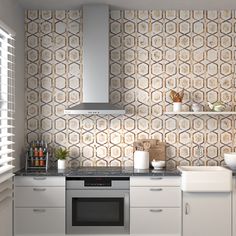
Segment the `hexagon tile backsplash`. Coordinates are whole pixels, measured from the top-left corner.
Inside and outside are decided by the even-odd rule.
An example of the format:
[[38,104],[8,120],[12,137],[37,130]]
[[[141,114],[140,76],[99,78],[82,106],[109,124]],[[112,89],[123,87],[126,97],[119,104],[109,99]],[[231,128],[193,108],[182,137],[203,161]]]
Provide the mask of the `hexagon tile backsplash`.
[[[178,164],[194,164],[196,157],[196,148],[199,143],[204,149],[203,162],[208,165],[223,165],[223,152],[235,150],[235,116],[167,116],[162,113],[173,109],[169,96],[170,89],[178,90],[184,87],[185,91],[183,110],[189,110],[192,102],[200,103],[206,108],[207,101],[213,102],[221,100],[227,103],[232,110],[236,110],[235,92],[236,22],[236,11],[163,11],[159,10],[145,11],[110,11],[110,98],[111,102],[125,107],[127,114],[123,116],[71,116],[63,114],[65,107],[81,102],[81,98],[82,70],[82,34],[82,10],[55,11],[28,10],[25,13],[25,39],[26,63],[25,78],[26,100],[26,115],[27,119],[25,128],[26,146],[31,140],[42,138],[48,142],[52,147],[61,145],[69,148],[71,157],[68,161],[69,166],[123,166],[132,165],[132,145],[135,140],[143,138],[157,138],[167,142],[167,153],[168,167],[174,167]],[[52,158],[51,165],[56,164]]]

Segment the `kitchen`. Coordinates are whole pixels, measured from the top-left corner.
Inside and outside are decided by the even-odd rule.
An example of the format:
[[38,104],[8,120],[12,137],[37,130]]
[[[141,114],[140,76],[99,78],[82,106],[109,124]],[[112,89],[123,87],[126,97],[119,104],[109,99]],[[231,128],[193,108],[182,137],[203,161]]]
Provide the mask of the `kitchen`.
[[[91,201],[101,193],[100,199],[113,198],[104,195],[102,189],[106,190],[107,194],[113,196],[113,192],[120,192],[117,201],[110,202],[109,220],[116,210],[116,226],[88,226],[88,231],[94,227],[96,234],[103,227],[107,234],[116,234],[122,227],[126,234],[187,235],[204,235],[204,223],[199,218],[195,226],[202,227],[202,232],[189,223],[192,233],[186,233],[185,212],[190,212],[184,198],[190,196],[184,190],[183,180],[187,170],[178,171],[177,166],[225,166],[224,153],[235,152],[235,47],[235,3],[229,0],[225,2],[207,1],[203,3],[196,1],[175,3],[171,1],[151,2],[119,1],[98,2],[109,5],[109,12],[98,13],[98,6],[91,16],[86,15],[83,7],[93,1],[59,1],[0,0],[0,27],[15,37],[15,94],[13,94],[15,106],[13,115],[15,119],[13,131],[15,145],[9,144],[9,150],[13,150],[15,179],[14,188],[14,213],[0,213],[4,227],[10,225],[1,235],[24,235],[69,233],[68,220],[74,214],[79,220],[83,216],[77,211],[72,214],[72,209],[87,206],[90,212],[96,201],[87,205],[75,200],[73,206],[74,190],[87,199],[89,192],[95,192]],[[212,207],[214,213],[219,203],[214,198],[216,193],[227,198],[227,202],[222,203],[208,227],[208,236],[221,225],[225,230],[221,235],[235,235],[234,223],[235,181],[234,177],[226,183],[233,187],[226,189],[226,184],[219,190],[210,190],[213,182],[207,184],[200,204]],[[165,169],[158,171],[133,169],[134,161],[134,143],[139,140],[158,140],[165,143]],[[25,172],[26,154],[31,143],[42,139],[50,149],[47,162],[49,168],[47,172]],[[54,152],[59,146],[68,149],[70,155],[66,159],[66,170],[57,170],[57,159]],[[183,95],[180,111],[173,111],[174,107],[170,91]],[[95,108],[87,107],[72,112],[68,109],[83,103],[95,103]],[[33,219],[31,209],[41,220],[41,227],[37,222],[28,225],[25,219]],[[10,194],[9,187],[3,180],[2,196],[0,200],[4,200],[4,192]],[[92,24],[92,32],[87,27],[97,14],[98,18]],[[216,186],[224,177],[214,176]],[[224,110],[218,110],[217,103],[221,102]],[[0,158],[11,158],[12,153],[8,153]],[[149,195],[149,188],[154,189],[153,196]],[[48,227],[48,218],[54,227]],[[193,103],[197,105],[198,111],[194,109]],[[100,52],[97,56],[90,51]],[[153,183],[149,178],[156,178]],[[45,194],[52,194],[50,199]],[[208,197],[210,202],[204,202]],[[93,112],[85,115],[86,111]],[[12,141],[10,135],[7,140]],[[105,205],[100,202],[100,207]],[[68,214],[69,204],[71,208]]]

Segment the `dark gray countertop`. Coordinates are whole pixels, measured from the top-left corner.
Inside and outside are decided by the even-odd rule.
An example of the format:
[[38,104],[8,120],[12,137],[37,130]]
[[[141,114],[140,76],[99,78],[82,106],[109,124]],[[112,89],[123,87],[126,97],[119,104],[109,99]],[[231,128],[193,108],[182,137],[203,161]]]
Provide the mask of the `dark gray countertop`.
[[165,169],[161,170],[152,170],[154,169],[146,170],[135,170],[134,168],[130,167],[125,168],[117,167],[81,167],[79,168],[74,169],[72,168],[68,168],[64,170],[50,169],[47,171],[42,171],[30,170],[26,171],[25,169],[20,170],[16,172],[16,176],[69,176],[73,177],[78,176],[180,176],[180,172],[176,169],[168,170]]

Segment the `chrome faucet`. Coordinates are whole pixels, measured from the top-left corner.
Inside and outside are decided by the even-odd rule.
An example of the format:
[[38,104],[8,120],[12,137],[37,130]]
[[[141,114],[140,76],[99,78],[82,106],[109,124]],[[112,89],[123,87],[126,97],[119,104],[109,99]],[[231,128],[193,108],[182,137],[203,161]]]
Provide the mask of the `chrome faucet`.
[[196,157],[197,155],[197,160],[196,164],[197,166],[201,166],[202,164],[201,157],[203,157],[203,148],[199,143],[197,146]]

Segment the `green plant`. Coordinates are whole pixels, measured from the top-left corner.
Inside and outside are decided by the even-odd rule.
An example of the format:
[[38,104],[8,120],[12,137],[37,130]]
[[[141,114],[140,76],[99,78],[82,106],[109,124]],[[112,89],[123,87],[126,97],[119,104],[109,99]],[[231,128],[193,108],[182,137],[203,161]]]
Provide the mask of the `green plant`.
[[67,156],[68,158],[69,154],[69,151],[65,148],[60,148],[62,147],[58,148],[55,150],[55,157],[59,160],[65,160]]

